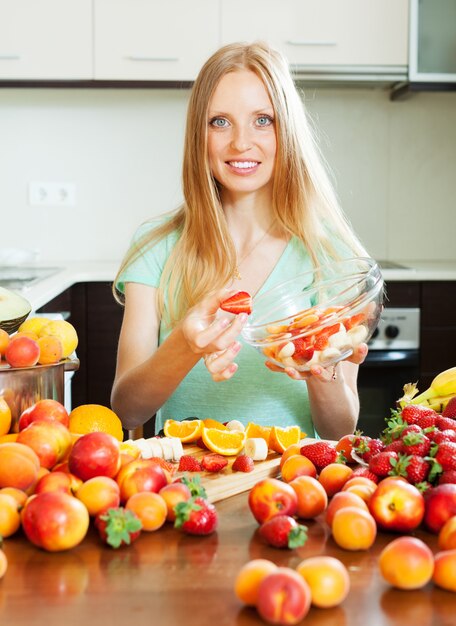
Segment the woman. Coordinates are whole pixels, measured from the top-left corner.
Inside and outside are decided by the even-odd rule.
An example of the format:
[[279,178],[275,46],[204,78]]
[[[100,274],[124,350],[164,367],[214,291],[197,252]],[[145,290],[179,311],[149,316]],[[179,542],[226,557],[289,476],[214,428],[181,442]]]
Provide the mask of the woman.
[[228,45],[216,52],[203,67],[193,87],[188,109],[183,168],[184,203],[177,212],[141,226],[115,280],[116,291],[124,295],[125,309],[119,344],[116,375],[112,392],[112,406],[128,429],[136,428],[156,413],[156,430],[160,429],[167,418],[180,419],[191,416],[279,425],[299,424],[306,433],[334,439],[354,430],[359,410],[356,382],[358,364],[364,360],[368,346],[362,345],[349,361],[340,363],[336,372],[315,365],[307,375],[290,368],[282,371],[271,363],[262,364],[257,352],[238,338],[248,316],[239,314],[233,321],[213,317],[223,299],[235,291],[244,290],[254,295],[322,262],[366,254],[341,213],[317,149],[299,97],[283,57],[263,43]]

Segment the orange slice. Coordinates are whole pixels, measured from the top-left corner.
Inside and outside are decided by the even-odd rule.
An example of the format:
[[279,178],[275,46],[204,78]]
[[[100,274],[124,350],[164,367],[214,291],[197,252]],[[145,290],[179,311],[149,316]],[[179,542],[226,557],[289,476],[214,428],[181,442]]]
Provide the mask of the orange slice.
[[221,430],[217,428],[205,428],[204,426],[202,433],[202,439],[208,449],[221,455],[228,456],[237,455],[243,449],[246,437],[246,431],[239,431]]
[[227,428],[224,424],[214,419],[210,418],[207,418],[203,420],[204,427],[209,428],[216,428],[220,430],[226,430]]
[[259,437],[264,438],[269,448],[269,441],[272,428],[271,426],[264,426],[251,422],[249,422],[246,427],[246,438],[257,438]]
[[301,438],[301,431],[299,426],[294,426],[284,427],[272,426],[269,442],[269,448],[281,454],[291,445],[299,442]]
[[176,437],[183,443],[188,443],[197,441],[201,436],[203,425],[203,421],[198,419],[192,420],[185,420],[181,421],[169,419],[165,421],[164,428],[164,434],[169,437]]

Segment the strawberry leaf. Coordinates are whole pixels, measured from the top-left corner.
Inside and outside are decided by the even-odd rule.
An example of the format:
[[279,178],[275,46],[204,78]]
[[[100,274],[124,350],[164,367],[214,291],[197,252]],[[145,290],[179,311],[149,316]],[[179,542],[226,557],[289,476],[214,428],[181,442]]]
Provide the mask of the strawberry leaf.
[[195,498],[191,498],[190,500],[177,503],[174,508],[174,510],[176,517],[174,525],[175,528],[181,528],[184,523],[188,521],[192,512],[201,510],[203,507],[195,502]]
[[186,485],[189,489],[193,498],[199,496],[207,499],[207,493],[205,489],[201,483],[200,475],[196,475],[191,477],[186,474],[181,478],[181,482]]
[[120,507],[108,509],[103,515],[100,515],[100,519],[107,523],[105,529],[107,537],[106,541],[112,548],[118,548],[123,544],[130,544],[132,534],[142,529],[142,522],[133,511]]
[[298,525],[290,530],[288,537],[288,548],[293,549],[301,546],[305,544],[307,540],[307,527],[303,525]]

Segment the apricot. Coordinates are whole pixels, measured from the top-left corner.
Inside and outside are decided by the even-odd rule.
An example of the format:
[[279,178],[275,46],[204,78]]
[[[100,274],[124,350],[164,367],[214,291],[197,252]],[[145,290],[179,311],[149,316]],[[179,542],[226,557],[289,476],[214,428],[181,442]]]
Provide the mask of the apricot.
[[284,482],[289,483],[296,478],[303,475],[311,476],[315,478],[317,474],[316,469],[312,461],[299,454],[290,456],[283,464],[281,468],[281,477]]
[[409,536],[402,536],[389,543],[381,552],[379,558],[379,564],[380,572],[385,581],[394,587],[408,590],[421,588],[431,580],[434,568],[434,561],[433,554],[429,547],[421,540],[417,538]]
[[167,521],[174,522],[176,518],[174,507],[180,502],[187,501],[191,498],[191,490],[183,483],[179,482],[175,482],[166,485],[160,489],[159,493],[165,501],[167,506]]
[[356,436],[352,434],[348,434],[339,439],[336,445],[336,451],[342,453],[345,458],[347,463],[351,463],[352,464],[357,463],[353,459],[351,455],[353,448],[353,444],[356,438]]
[[16,501],[18,510],[20,510],[24,505],[28,497],[26,493],[20,489],[13,487],[4,487],[0,489],[0,494],[6,494],[12,496]]
[[95,476],[80,485],[75,494],[77,498],[84,503],[91,517],[95,516],[109,508],[114,508],[119,506],[120,502],[120,490],[119,486],[115,480],[106,476]]
[[6,556],[4,552],[0,548],[0,579],[3,577],[6,572],[8,565],[7,557]]
[[19,529],[21,521],[16,499],[12,495],[4,494],[0,494],[0,536],[4,537],[8,537],[14,534]]
[[377,484],[369,478],[362,476],[355,476],[348,479],[343,486],[341,490],[345,490],[355,485],[365,485],[373,489],[377,488]]
[[322,608],[328,608],[338,606],[347,596],[350,589],[350,580],[348,572],[344,564],[339,560],[330,556],[315,556],[304,560],[296,567],[296,571],[301,575],[310,587],[312,605]]
[[299,455],[302,444],[300,443],[295,443],[297,444],[292,444],[286,448],[286,449],[283,453],[280,460],[280,468],[283,468],[282,467],[285,462],[290,456]]
[[258,599],[258,592],[260,584],[267,575],[277,570],[277,565],[266,559],[252,559],[240,568],[235,580],[234,591],[239,600],[245,604],[251,606],[256,606]]
[[156,531],[165,523],[167,515],[167,506],[163,497],[157,493],[144,491],[134,494],[127,500],[125,508],[132,511],[138,516],[142,523],[142,530],[147,531]]
[[29,367],[35,365],[38,361],[40,349],[37,342],[33,339],[24,335],[22,336],[11,339],[5,351],[5,358],[9,365],[14,368]]
[[318,479],[324,488],[329,498],[341,490],[344,485],[349,479],[353,473],[353,469],[341,463],[331,463],[322,469]]
[[374,492],[376,490],[370,487],[371,486],[358,484],[357,485],[353,485],[346,489],[346,492],[353,493],[357,495],[367,503]]
[[51,364],[59,362],[63,356],[63,350],[62,343],[58,337],[48,335],[40,337],[37,340],[40,352],[39,353],[38,364]]
[[3,329],[0,328],[0,360],[5,353],[10,340],[9,334]]
[[322,513],[326,508],[328,504],[328,498],[326,492],[317,479],[310,476],[299,476],[289,483],[295,492],[297,497],[297,517],[304,519],[313,519]]
[[452,549],[439,552],[434,556],[434,570],[432,578],[433,582],[438,586],[449,591],[456,592],[456,549]]
[[15,487],[24,491],[36,483],[40,466],[39,458],[31,448],[24,444],[16,442],[8,442],[0,444],[0,487]]
[[438,545],[441,550],[447,550],[456,549],[456,515],[448,519],[442,527],[439,532],[438,539]]
[[268,622],[278,624],[297,624],[306,616],[310,608],[311,602],[311,592],[309,586],[300,574],[288,567],[278,567],[275,571],[267,575],[260,584],[258,592],[257,609],[261,617]]
[[366,511],[368,511],[368,507],[365,501],[361,497],[354,493],[349,491],[341,491],[333,496],[329,503],[325,513],[325,521],[331,529],[335,513],[340,509],[348,506],[357,507]]
[[337,545],[342,548],[351,551],[366,550],[370,548],[375,541],[377,532],[376,522],[370,513],[359,507],[353,506],[347,506],[339,509],[334,515],[332,525],[332,532],[333,538]]

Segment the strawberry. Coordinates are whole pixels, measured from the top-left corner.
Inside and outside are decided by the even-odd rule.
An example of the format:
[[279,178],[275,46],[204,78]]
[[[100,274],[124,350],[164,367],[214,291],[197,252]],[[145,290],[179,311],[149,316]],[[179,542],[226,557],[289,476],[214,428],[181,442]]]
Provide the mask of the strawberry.
[[[419,434],[423,433],[423,429],[417,424],[412,424],[405,426],[401,434],[402,439],[405,435],[406,435],[410,433],[415,433]],[[430,427],[433,428],[435,427]],[[426,429],[429,430],[431,429]]]
[[368,478],[374,482],[377,483],[379,482],[379,477],[368,469],[367,467],[359,467],[355,469],[350,477],[352,478],[358,476],[362,476]]
[[424,457],[429,453],[430,449],[431,443],[428,437],[422,433],[410,432],[402,437],[403,448],[403,452],[408,455],[416,455]]
[[456,430],[446,429],[441,431],[437,430],[433,436],[432,441],[435,443],[439,444],[445,441],[449,441],[456,442]]
[[167,471],[172,475],[176,472],[176,466],[175,464],[165,460],[160,457],[152,457],[148,460],[158,465],[163,469]]
[[413,484],[422,482],[426,480],[430,471],[430,463],[421,456],[413,454],[411,455],[399,455],[399,458],[394,465],[394,475],[405,476],[409,482]]
[[395,440],[388,444],[384,447],[384,451],[393,451],[399,453],[403,451],[403,443],[401,439],[395,439]]
[[180,459],[178,469],[178,471],[198,472],[202,471],[202,467],[200,461],[194,457],[190,455],[183,455]]
[[438,445],[437,451],[434,456],[435,460],[441,465],[443,471],[456,469],[456,442],[443,442]]
[[328,345],[329,341],[329,335],[324,332],[321,332],[315,339],[313,343],[314,349],[317,350],[321,351],[325,349]]
[[96,528],[102,541],[113,548],[118,548],[125,545],[129,545],[139,537],[142,527],[141,521],[134,512],[123,507],[113,507],[104,512],[97,515],[94,522]]
[[301,337],[294,340],[293,339],[293,343],[295,347],[295,351],[293,357],[301,358],[306,360],[306,361],[311,359],[314,353],[315,349],[310,343],[308,339],[304,337]]
[[368,462],[370,458],[380,452],[384,449],[384,443],[379,439],[375,439],[365,436],[361,438],[359,445],[355,445],[355,451],[364,461]]
[[391,451],[382,451],[372,456],[369,460],[369,470],[379,477],[385,477],[391,474],[394,466],[393,464],[393,460],[397,461],[399,457],[397,452]]
[[447,418],[451,418],[455,420],[456,420],[456,396],[455,396],[450,399],[445,408],[442,412],[442,416]]
[[235,460],[232,466],[232,471],[251,472],[254,468],[254,462],[251,457],[244,454],[240,454]]
[[300,448],[300,453],[313,462],[318,471],[319,471],[331,463],[337,462],[338,453],[334,445],[328,442],[322,441],[317,442],[305,445]]
[[352,316],[343,320],[343,323],[347,331],[363,322],[366,318],[365,314],[364,313],[360,313]]
[[437,413],[432,409],[419,405],[406,405],[402,410],[401,415],[403,420],[410,424],[418,424],[421,428],[425,428],[436,425]]
[[438,480],[438,484],[452,483],[456,483],[456,470],[451,470],[443,471]]
[[286,548],[293,549],[304,545],[307,539],[307,527],[298,524],[294,518],[287,515],[278,515],[267,521],[262,524],[259,529],[260,536],[270,545],[277,548]]
[[456,420],[451,418],[452,417],[447,417],[442,414],[437,416],[435,425],[441,430],[445,430],[449,429],[452,430],[456,430]]
[[205,443],[204,442],[202,437],[201,437],[196,441],[196,445],[200,448],[204,450],[206,450],[208,449]]
[[200,497],[194,497],[187,501],[177,503],[174,508],[176,514],[176,518],[174,526],[190,534],[197,535],[206,535],[210,534],[216,530],[218,522],[218,517],[217,512],[214,506],[204,498]]
[[201,461],[201,465],[203,469],[209,472],[215,473],[219,472],[225,468],[228,464],[227,458],[221,455],[215,453],[211,453],[203,456]]
[[237,315],[241,313],[247,313],[248,315],[252,313],[252,297],[248,292],[244,291],[240,291],[223,301],[220,305],[221,309],[230,313]]

